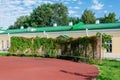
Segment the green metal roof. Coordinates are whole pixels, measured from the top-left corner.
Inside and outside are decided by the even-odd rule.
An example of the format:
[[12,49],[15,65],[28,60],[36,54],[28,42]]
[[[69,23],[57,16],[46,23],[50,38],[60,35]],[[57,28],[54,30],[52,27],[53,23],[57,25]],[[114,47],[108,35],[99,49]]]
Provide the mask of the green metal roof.
[[12,33],[10,34],[17,33],[22,33],[27,32],[27,29],[14,29],[12,30],[0,30],[0,33],[5,33],[3,34]]
[[48,27],[36,28],[32,28],[30,27],[26,29],[18,29],[4,30],[0,30],[0,33],[7,34],[8,33],[12,34],[17,33],[26,33],[39,32],[45,32],[43,31],[49,32],[62,31],[66,31],[71,30],[71,27],[69,26],[59,26],[55,27]]
[[81,22],[77,24],[72,27],[73,30],[79,29],[83,29],[84,27],[83,28],[84,24],[85,23]]
[[98,24],[88,24],[83,26],[84,28],[82,29],[88,28],[89,30],[102,29],[113,29],[120,28],[120,23],[119,22],[117,23],[110,23]]
[[68,31],[81,30],[85,30],[87,28],[89,30],[105,29],[115,29],[119,28],[120,30],[120,22],[115,23],[111,23],[97,24],[84,24],[81,22],[77,24],[72,26],[64,26],[50,27],[35,28],[30,28],[30,27],[26,29],[19,29],[5,30],[0,30],[0,34],[6,34],[11,33],[9,34],[20,33],[26,33],[41,32],[45,32],[43,31],[50,32],[64,31]]
[[36,28],[36,32],[43,32],[44,31],[49,32],[62,31],[67,31],[71,29],[71,27],[69,26],[59,26],[57,27],[48,27],[40,28]]

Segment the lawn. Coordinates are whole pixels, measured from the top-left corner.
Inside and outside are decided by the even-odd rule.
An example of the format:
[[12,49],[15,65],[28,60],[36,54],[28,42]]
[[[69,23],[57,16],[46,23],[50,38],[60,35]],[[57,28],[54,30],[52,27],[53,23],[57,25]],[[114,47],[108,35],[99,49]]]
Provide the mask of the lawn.
[[102,64],[97,64],[98,69],[99,67],[100,72],[98,78],[97,76],[97,80],[120,80],[120,61],[112,60],[104,59]]

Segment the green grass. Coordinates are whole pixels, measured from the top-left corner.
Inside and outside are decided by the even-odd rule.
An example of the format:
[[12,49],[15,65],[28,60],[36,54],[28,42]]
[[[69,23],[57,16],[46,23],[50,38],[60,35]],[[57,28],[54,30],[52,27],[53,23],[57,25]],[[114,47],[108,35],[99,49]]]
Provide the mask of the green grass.
[[96,80],[120,80],[120,61],[112,60],[104,59],[102,64],[97,64],[97,66],[100,70],[100,71],[99,75]]
[[0,56],[5,56],[9,53],[0,53]]
[[18,54],[6,53],[0,53],[0,56],[13,56],[26,57],[44,57],[44,55],[42,54]]

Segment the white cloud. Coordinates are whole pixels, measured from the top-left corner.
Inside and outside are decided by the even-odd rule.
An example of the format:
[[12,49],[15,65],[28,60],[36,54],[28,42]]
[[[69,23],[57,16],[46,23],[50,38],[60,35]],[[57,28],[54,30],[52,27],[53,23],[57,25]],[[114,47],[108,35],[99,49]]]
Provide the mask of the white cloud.
[[83,3],[79,0],[78,3],[79,4],[81,5]]
[[82,15],[84,12],[84,10],[82,10]]
[[92,9],[97,10],[101,10],[103,7],[105,5],[99,2],[97,1],[99,0],[91,0],[93,1],[93,5],[91,7]]
[[70,6],[67,8],[71,9],[74,8]]
[[[58,2],[60,1],[65,4],[69,4],[73,2],[77,4],[82,4],[81,0],[0,0],[0,26],[4,26],[2,27],[7,28],[11,25],[15,23],[13,22],[17,21],[15,20],[21,16],[29,15],[32,11],[33,9],[39,5],[43,4],[44,3],[49,3],[53,4],[54,2]],[[73,15],[78,16],[77,14],[77,10],[75,11],[71,9],[79,9],[80,7],[76,5],[75,7],[69,7],[70,11],[69,9],[69,15]]]
[[74,0],[72,1],[76,1],[78,0]]
[[[35,7],[43,3],[46,3],[46,1],[36,0],[0,0],[0,26],[4,27],[6,29],[7,28],[15,22],[18,17],[28,15],[31,13],[34,7],[32,6],[36,6]],[[48,1],[49,3],[52,1]]]
[[[12,16],[12,15],[7,13],[7,14],[1,16],[0,17],[0,26],[4,28],[5,29],[7,29],[10,24],[12,25],[16,20],[16,16]],[[0,14],[1,15],[1,12]]]
[[42,2],[46,4],[47,3],[53,4],[53,2],[51,1],[44,1]]
[[80,7],[76,6],[74,7],[70,6],[67,8],[72,9],[80,9]]
[[79,17],[81,16],[77,14],[76,14],[72,16]]
[[75,14],[77,12],[73,10],[69,10],[69,14],[72,15],[70,14]]
[[74,9],[80,9],[80,7],[76,6],[75,5]]
[[10,4],[12,4],[17,5],[21,3],[21,1],[17,0],[18,1],[14,0],[10,0],[9,3]]
[[[29,9],[27,9],[24,7],[25,5],[29,6],[35,3],[31,1],[33,0],[2,0],[1,0],[0,5],[0,26],[5,28],[6,30],[8,27],[8,26],[12,25],[16,20],[19,16],[22,16],[27,14],[31,12],[31,11],[30,7]],[[21,6],[22,1],[23,1],[23,4],[25,4]]]
[[11,25],[15,23],[13,22],[17,21],[15,20],[21,16],[29,15],[32,11],[33,9],[39,5],[46,3],[50,3],[53,4],[53,1],[49,0],[0,0],[0,26],[2,26],[6,29],[7,28]]
[[36,4],[36,1],[34,0],[23,0],[23,4],[26,6],[30,6]]
[[104,10],[104,13],[107,14],[109,12],[106,10]]
[[64,1],[64,4],[68,4],[70,3],[66,1],[65,3]]

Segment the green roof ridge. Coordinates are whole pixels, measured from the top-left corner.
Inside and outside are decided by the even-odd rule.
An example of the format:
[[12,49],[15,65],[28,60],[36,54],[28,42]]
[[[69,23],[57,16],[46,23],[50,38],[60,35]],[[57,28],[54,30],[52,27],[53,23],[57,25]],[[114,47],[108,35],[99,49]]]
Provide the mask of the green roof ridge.
[[72,27],[73,30],[80,29],[83,27],[84,23],[82,22],[81,22],[77,24]]
[[52,27],[48,26],[50,27],[45,27],[35,28],[31,27],[30,29],[19,29],[5,30],[0,30],[0,34],[6,34],[11,33],[9,34],[20,33],[30,33],[41,32],[45,32],[43,31],[47,32],[51,32],[64,31],[68,31],[81,30],[85,30],[87,27],[88,30],[92,30],[105,29],[120,29],[120,22],[112,23],[107,23],[93,24],[85,24],[82,22],[81,22],[77,24],[72,26],[60,26]]
[[90,29],[94,29],[92,30],[99,29],[113,29],[120,28],[120,22],[115,22],[117,23],[106,23],[94,24],[87,24],[83,26],[84,28],[85,30],[85,28]]

